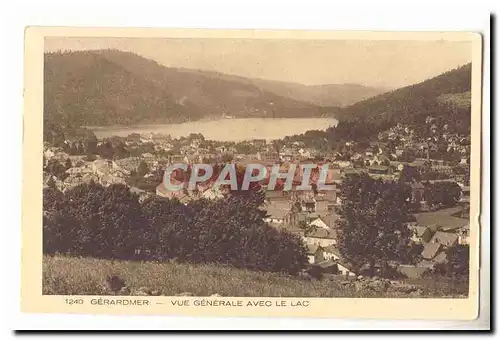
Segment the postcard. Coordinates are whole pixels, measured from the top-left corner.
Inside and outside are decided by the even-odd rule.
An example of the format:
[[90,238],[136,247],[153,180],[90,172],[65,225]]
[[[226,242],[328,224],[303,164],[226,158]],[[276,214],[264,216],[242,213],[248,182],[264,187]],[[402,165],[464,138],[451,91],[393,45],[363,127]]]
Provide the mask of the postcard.
[[480,229],[480,202],[482,38],[475,32],[381,32],[117,28],[28,27],[25,34],[25,65],[23,159],[22,312],[140,315],[241,316],[469,320],[478,318]]

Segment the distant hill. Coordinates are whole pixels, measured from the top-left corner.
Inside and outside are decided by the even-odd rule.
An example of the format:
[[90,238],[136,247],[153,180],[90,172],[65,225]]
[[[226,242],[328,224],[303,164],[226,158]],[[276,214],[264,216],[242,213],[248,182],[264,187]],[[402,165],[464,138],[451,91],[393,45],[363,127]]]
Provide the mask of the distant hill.
[[155,62],[131,53],[114,50],[100,50],[98,51],[83,51],[45,54],[44,86],[44,112],[47,119],[79,125],[122,125],[152,123],[171,123],[214,118],[226,115],[237,117],[304,117],[333,116],[339,109],[335,107],[323,108],[306,101],[292,99],[267,90],[252,79],[210,72],[164,67]]
[[388,91],[390,89],[372,87],[356,84],[341,84],[307,85],[292,83],[256,79],[252,81],[261,88],[285,97],[296,98],[296,99],[312,103],[319,106],[330,107],[328,106],[340,107],[344,107],[366,99]]
[[459,131],[466,132],[470,127],[470,112],[471,104],[470,100],[471,82],[471,65],[470,63],[417,84],[405,87],[361,101],[343,109],[337,115],[338,119],[344,121],[361,121],[367,124],[395,123],[422,124],[429,115],[455,126]]

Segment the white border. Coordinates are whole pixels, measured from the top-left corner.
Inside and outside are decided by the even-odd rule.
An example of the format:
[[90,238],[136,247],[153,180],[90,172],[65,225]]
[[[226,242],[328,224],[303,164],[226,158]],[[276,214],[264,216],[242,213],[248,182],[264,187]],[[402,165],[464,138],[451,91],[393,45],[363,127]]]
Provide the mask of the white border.
[[[7,324],[11,329],[197,329],[281,329],[289,330],[306,329],[427,329],[487,328],[484,311],[480,319],[472,322],[383,321],[316,319],[293,319],[154,317],[131,317],[21,314],[19,310],[20,262],[21,174],[23,41],[24,27],[28,25],[61,26],[121,26],[190,28],[248,28],[362,30],[402,30],[437,31],[454,30],[483,32],[484,42],[483,139],[483,199],[482,224],[489,224],[489,158],[490,133],[489,47],[490,43],[488,11],[481,7],[481,1],[471,2],[465,6],[453,1],[436,2],[423,0],[410,3],[399,1],[350,1],[341,5],[315,1],[308,1],[301,4],[296,1],[262,1],[256,0],[243,4],[237,1],[214,2],[184,1],[178,4],[167,1],[111,1],[107,2],[90,0],[77,5],[70,1],[51,6],[46,2],[23,4],[19,1],[4,10],[4,39],[1,65],[5,68],[4,87],[0,92],[7,99],[3,110],[4,142],[4,165],[1,171],[5,178],[4,197],[4,260],[6,267],[2,270],[6,287],[2,287],[7,299],[5,304]],[[483,230],[482,266],[489,264],[489,233]]]

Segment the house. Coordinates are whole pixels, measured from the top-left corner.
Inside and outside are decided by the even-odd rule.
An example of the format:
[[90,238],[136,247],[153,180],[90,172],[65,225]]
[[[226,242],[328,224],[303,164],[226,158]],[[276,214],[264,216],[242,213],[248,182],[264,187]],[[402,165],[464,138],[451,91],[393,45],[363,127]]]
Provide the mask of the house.
[[318,217],[309,224],[312,225],[313,225],[319,228],[328,229],[329,229],[329,227],[326,221],[324,221],[324,217]]
[[134,142],[136,143],[141,141],[142,137],[139,133],[131,133],[124,139],[128,142]]
[[411,279],[417,279],[422,277],[425,272],[432,268],[432,265],[427,264],[423,264],[415,266],[411,265],[399,265],[398,270],[408,278]]
[[102,176],[111,172],[112,166],[112,162],[108,160],[98,159],[94,161],[93,161],[91,165],[91,168],[95,175]]
[[342,260],[337,260],[337,273],[345,276],[354,277],[358,275],[353,271],[353,270],[351,265],[347,262],[341,261]]
[[265,193],[265,198],[267,202],[282,201],[287,201],[289,197],[289,192],[282,190],[266,190]]
[[330,260],[324,260],[322,261],[317,263],[323,273],[332,274],[336,274],[339,272],[338,268],[338,264],[336,261]]
[[458,206],[458,207],[443,209],[433,212],[427,212],[419,213],[415,214],[416,220],[418,225],[430,227],[434,225],[436,230],[438,229],[442,231],[450,231],[455,230],[467,224],[468,220],[460,217],[456,217],[456,215],[462,213],[463,207]]
[[126,184],[126,182],[123,178],[109,174],[105,174],[99,177],[99,183],[103,185],[104,186],[106,186],[114,184]]
[[141,160],[137,157],[128,157],[130,158],[126,158],[115,160],[111,163],[113,168],[122,172],[127,175],[130,175],[132,172],[137,171],[138,168]]
[[311,244],[307,244],[307,253],[308,261],[311,265],[312,264],[320,262],[324,260],[323,256],[323,252],[321,247],[317,245]]
[[453,167],[447,165],[435,164],[437,165],[432,165],[431,168],[433,171],[446,175],[452,175],[453,173]]
[[258,152],[257,154],[257,158],[261,161],[267,164],[279,164],[280,162],[280,158],[278,153],[274,151],[266,151],[264,152]]
[[371,166],[368,168],[368,172],[369,174],[382,175],[388,175],[392,174],[392,169],[388,166]]
[[451,233],[439,231],[437,231],[434,235],[429,242],[429,243],[434,244],[439,244],[446,248],[451,247],[458,243],[458,235],[455,233]]
[[310,213],[316,212],[316,203],[315,199],[308,199],[310,200],[306,200],[302,201],[302,211]]
[[339,260],[341,257],[340,252],[336,247],[332,246],[324,246],[326,247],[322,247],[323,251],[323,255],[326,260]]
[[422,168],[425,167],[428,163],[428,159],[418,158],[408,165],[413,166],[418,168]]
[[175,154],[177,155],[171,155],[169,158],[169,163],[171,164],[184,163],[184,157],[186,156],[179,154]]
[[431,260],[442,250],[442,246],[440,243],[436,243],[428,242],[430,243],[425,243],[421,255],[423,259],[427,260]]
[[[325,211],[324,214],[319,213],[321,214],[317,218],[311,221],[310,224],[324,229],[333,229],[336,227],[336,223],[339,218],[339,215],[334,212],[329,211]],[[317,202],[320,203],[322,202]]]
[[[171,199],[175,198],[184,203],[188,201],[190,198],[190,193],[189,191],[184,189],[178,190],[169,190],[165,187],[163,183],[160,183],[156,188],[156,193],[158,196]],[[177,185],[181,184],[182,182],[172,179],[172,184]]]
[[85,174],[78,174],[74,176],[68,176],[65,180],[60,183],[62,191],[66,191],[66,190],[84,183],[88,184],[92,182],[98,183],[99,182],[99,178],[94,174],[93,173],[89,174]]
[[307,233],[303,236],[304,241],[308,244],[312,244],[320,246],[325,247],[337,244],[337,231],[333,229],[316,228],[314,231]]
[[150,163],[154,161],[155,160],[155,156],[153,154],[149,153],[143,153],[141,156],[141,158],[145,160],[146,162]]
[[266,207],[268,218],[267,216],[264,220],[269,223],[281,224],[289,220],[289,215],[291,211],[291,204],[287,201],[273,201],[266,204],[268,205]]
[[365,171],[365,169],[355,168],[343,168],[345,169],[341,169],[341,177],[344,178],[349,175],[354,174],[360,174],[360,173]]
[[464,225],[458,232],[458,244],[464,245],[469,244],[470,244],[470,225],[468,224],[466,225]]
[[82,167],[73,167],[69,168],[65,171],[68,175],[85,174],[89,174],[93,173],[93,170],[89,167],[84,166]]
[[413,232],[412,236],[412,240],[417,243],[426,243],[430,241],[433,235],[433,233],[431,229],[427,227],[423,226],[417,226],[419,225],[411,226],[411,225],[407,227]]

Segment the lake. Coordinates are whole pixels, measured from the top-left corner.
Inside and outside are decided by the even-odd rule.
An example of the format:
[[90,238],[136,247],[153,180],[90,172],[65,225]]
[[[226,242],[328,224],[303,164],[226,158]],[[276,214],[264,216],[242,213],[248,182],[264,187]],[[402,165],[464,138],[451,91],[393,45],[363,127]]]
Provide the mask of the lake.
[[100,139],[112,136],[120,136],[124,137],[132,133],[137,133],[141,134],[150,133],[156,133],[169,134],[174,138],[178,138],[182,136],[187,136],[191,133],[201,133],[206,139],[224,141],[236,141],[258,139],[264,139],[268,140],[279,139],[290,135],[301,134],[309,130],[324,130],[333,125],[337,125],[337,120],[330,118],[278,118],[274,119],[268,118],[250,118],[246,119],[223,119],[208,121],[197,121],[178,124],[168,124],[146,125],[123,127],[89,127],[95,134]]

